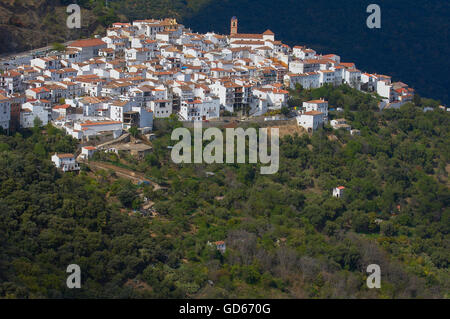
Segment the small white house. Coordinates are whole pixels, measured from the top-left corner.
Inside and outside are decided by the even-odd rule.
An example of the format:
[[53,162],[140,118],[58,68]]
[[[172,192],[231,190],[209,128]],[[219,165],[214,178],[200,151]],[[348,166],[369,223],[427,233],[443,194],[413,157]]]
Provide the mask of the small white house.
[[211,246],[215,246],[217,250],[218,250],[222,253],[225,253],[226,249],[226,245],[224,241],[217,241],[212,243],[208,241],[207,244],[207,245]]
[[91,158],[95,152],[96,152],[97,148],[93,146],[84,146],[83,148],[82,146],[82,151],[81,153],[84,158],[87,159]]
[[347,123],[346,119],[342,118],[338,119],[335,119],[330,121],[330,125],[335,129],[344,129],[349,131],[351,130],[351,126],[348,124]]
[[322,112],[316,111],[310,111],[302,114],[296,118],[297,120],[298,125],[303,127],[309,132],[311,132],[318,129],[319,127],[323,125],[324,119],[324,115]]
[[323,113],[326,118],[328,115],[328,102],[324,100],[320,99],[321,100],[313,100],[305,102],[303,102],[303,108],[304,108],[306,112],[313,111],[318,111]]
[[222,253],[224,253],[226,250],[226,245],[224,241],[217,241],[213,244],[215,244],[217,250],[218,250]]
[[59,154],[55,153],[52,157],[51,159],[55,166],[60,169],[64,172],[73,171],[78,171],[81,169],[80,168],[77,162],[76,162],[74,154]]
[[333,197],[340,198],[342,198],[344,196],[344,192],[345,188],[344,186],[340,186],[333,189]]

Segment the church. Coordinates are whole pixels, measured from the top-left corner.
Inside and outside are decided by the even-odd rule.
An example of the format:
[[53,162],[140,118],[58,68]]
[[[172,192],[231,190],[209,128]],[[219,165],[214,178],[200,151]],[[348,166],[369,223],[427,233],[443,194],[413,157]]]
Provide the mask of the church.
[[[230,27],[230,43],[235,45],[260,46],[268,46],[273,47],[273,44],[275,44],[275,35],[272,31],[268,30],[261,34],[254,34],[238,33],[238,20],[235,16],[231,18]],[[272,46],[267,44],[272,43]]]

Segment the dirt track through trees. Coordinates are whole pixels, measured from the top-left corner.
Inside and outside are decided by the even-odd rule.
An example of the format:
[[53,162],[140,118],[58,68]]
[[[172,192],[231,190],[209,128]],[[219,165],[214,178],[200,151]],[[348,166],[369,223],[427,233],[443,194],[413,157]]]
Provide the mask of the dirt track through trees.
[[154,190],[162,189],[163,187],[156,183],[148,179],[144,174],[135,172],[131,170],[124,168],[116,166],[112,164],[101,162],[96,162],[90,161],[85,163],[93,170],[97,170],[101,169],[106,170],[113,170],[117,176],[129,179],[137,184],[138,182],[143,181],[149,182],[153,186]]

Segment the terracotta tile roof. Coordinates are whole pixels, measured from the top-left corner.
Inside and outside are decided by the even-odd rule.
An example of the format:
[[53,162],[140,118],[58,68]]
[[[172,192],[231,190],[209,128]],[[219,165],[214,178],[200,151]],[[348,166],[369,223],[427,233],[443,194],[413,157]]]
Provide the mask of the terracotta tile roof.
[[74,158],[74,155],[69,153],[64,153],[66,154],[55,154],[58,158],[62,159],[63,158]]
[[316,115],[320,115],[324,113],[317,111],[310,111],[308,112],[302,113],[305,115],[314,115],[312,116]]
[[75,41],[68,46],[70,47],[92,47],[97,46],[106,45],[106,43],[100,39],[86,39],[82,40],[79,40]]

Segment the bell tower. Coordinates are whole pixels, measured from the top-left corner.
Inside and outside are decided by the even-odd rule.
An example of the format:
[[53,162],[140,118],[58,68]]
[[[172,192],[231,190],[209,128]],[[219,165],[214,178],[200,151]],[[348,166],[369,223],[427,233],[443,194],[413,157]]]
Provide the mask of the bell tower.
[[235,15],[231,18],[230,29],[230,35],[232,35],[237,34],[238,28],[238,20]]

